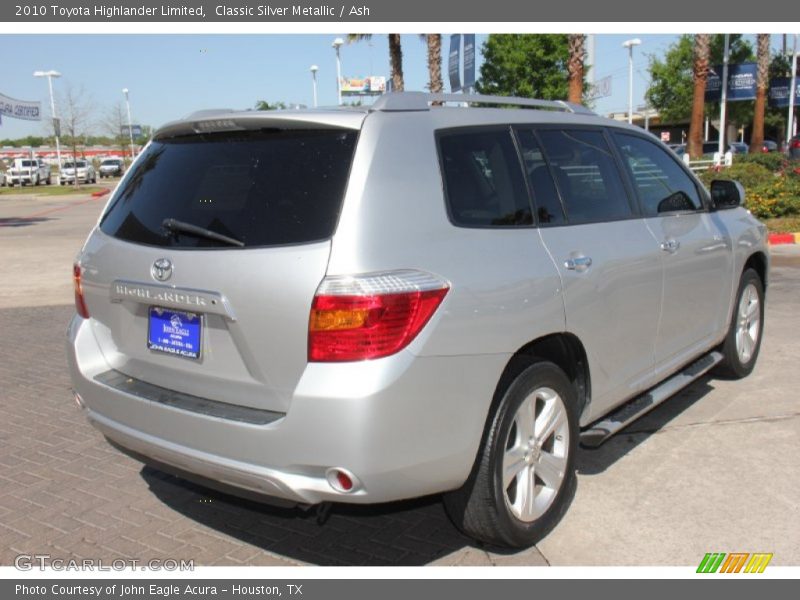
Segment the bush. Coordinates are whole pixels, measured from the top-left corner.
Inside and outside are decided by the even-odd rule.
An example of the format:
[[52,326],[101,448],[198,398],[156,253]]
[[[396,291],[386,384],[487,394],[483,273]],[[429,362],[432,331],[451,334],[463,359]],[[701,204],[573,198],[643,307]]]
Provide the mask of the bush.
[[800,214],[800,177],[778,176],[770,183],[758,186],[746,192],[746,206],[755,216],[762,219],[791,216]]
[[731,166],[718,171],[711,169],[700,174],[700,178],[707,187],[710,187],[710,182],[716,179],[735,180],[740,182],[748,192],[753,189],[772,183],[776,176],[773,171],[756,162],[739,161],[735,163]]
[[755,164],[760,165],[772,172],[782,171],[788,161],[784,154],[777,152],[765,153],[748,154],[734,155],[734,165],[739,164]]

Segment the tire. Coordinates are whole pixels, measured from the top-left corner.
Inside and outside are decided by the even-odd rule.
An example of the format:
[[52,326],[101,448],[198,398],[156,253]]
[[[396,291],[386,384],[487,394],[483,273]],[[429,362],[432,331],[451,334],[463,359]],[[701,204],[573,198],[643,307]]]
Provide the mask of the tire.
[[721,347],[723,359],[715,369],[715,374],[734,379],[740,379],[750,374],[754,368],[759,354],[764,324],[764,293],[763,282],[755,270],[747,268],[742,275],[735,300],[728,332]]
[[[574,494],[576,479],[574,464],[579,435],[576,392],[564,372],[551,362],[538,362],[523,370],[506,389],[489,423],[472,472],[466,483],[459,489],[444,495],[445,508],[456,526],[467,535],[486,543],[501,547],[520,548],[532,546],[558,523],[566,511]],[[557,418],[547,434],[536,440],[539,419],[545,424],[549,409],[555,409]],[[526,502],[530,497],[531,468],[533,471],[533,503]]]
[[47,180],[46,178],[46,183],[47,185],[51,185],[52,183],[52,179],[51,175],[48,175]]

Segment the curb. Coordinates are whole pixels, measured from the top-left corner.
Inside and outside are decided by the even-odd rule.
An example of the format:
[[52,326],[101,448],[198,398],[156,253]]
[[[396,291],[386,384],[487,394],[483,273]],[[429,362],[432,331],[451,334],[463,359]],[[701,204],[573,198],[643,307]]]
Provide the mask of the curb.
[[768,244],[771,245],[798,244],[800,244],[800,233],[772,233],[768,235]]
[[110,188],[106,188],[92,193],[91,196],[97,198],[101,197],[111,192]]

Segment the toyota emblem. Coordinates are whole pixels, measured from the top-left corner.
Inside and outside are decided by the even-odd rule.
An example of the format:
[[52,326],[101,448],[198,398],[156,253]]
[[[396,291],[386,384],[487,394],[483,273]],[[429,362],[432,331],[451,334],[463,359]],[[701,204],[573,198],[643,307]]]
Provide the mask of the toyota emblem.
[[153,264],[151,268],[151,274],[154,279],[158,281],[166,281],[171,277],[173,268],[171,261],[166,258],[158,258]]

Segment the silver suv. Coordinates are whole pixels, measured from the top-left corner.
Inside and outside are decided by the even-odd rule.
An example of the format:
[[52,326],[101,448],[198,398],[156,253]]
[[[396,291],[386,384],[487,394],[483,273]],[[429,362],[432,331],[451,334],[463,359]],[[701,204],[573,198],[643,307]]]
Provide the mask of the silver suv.
[[[68,329],[68,354],[77,402],[94,425],[118,448],[152,465],[209,486],[303,506],[341,502],[367,504],[441,493],[455,525],[479,540],[511,547],[531,545],[560,520],[574,491],[577,444],[595,446],[712,368],[729,377],[744,377],[754,368],[761,340],[768,267],[765,228],[742,207],[744,191],[735,181],[715,181],[709,193],[666,146],[639,129],[600,118],[580,106],[536,100],[406,93],[386,95],[366,109],[203,113],[163,126],[126,174],[78,256],[74,269],[76,314]],[[434,106],[430,103],[513,104],[521,109]]]

